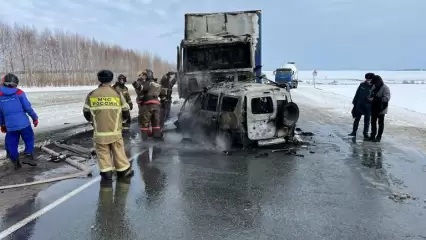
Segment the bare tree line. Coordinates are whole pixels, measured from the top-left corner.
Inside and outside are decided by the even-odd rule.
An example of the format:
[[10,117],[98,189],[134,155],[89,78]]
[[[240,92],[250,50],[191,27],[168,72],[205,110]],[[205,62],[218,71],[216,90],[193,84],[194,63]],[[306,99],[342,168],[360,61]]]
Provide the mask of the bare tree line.
[[15,73],[20,79],[22,86],[63,86],[92,85],[97,83],[96,74],[100,69],[110,69],[116,74],[124,73],[129,79],[136,78],[136,72],[149,68],[153,70],[156,77],[161,77],[162,74],[173,69],[174,65],[162,59],[158,56],[145,52],[141,53],[133,50],[125,49],[117,45],[109,45],[102,42],[58,29],[54,30],[46,29],[40,31],[33,27],[18,25],[10,25],[0,21],[0,75],[10,72]]

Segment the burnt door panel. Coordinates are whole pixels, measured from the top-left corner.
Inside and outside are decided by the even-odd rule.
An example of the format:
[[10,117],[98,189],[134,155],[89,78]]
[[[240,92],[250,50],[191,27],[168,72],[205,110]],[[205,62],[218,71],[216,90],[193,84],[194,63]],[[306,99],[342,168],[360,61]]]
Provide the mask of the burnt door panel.
[[203,126],[205,130],[205,132],[209,135],[215,133],[217,129],[217,120],[218,115],[217,113],[219,100],[219,96],[214,94],[206,94],[200,111],[199,118],[200,122]]

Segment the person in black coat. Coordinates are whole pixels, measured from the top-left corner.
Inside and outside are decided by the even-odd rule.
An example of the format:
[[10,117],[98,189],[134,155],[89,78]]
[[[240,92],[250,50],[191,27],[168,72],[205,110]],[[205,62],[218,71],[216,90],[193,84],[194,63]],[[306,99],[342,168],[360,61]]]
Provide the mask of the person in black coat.
[[354,98],[352,102],[353,106],[352,113],[353,119],[354,117],[353,129],[349,136],[356,137],[357,132],[360,120],[363,115],[364,117],[364,129],[363,131],[364,139],[368,139],[368,133],[370,121],[371,111],[371,102],[367,99],[369,98],[372,87],[371,81],[375,73],[365,73],[365,81],[360,84],[355,94]]
[[[385,84],[382,79],[379,75],[375,75],[372,80],[373,88],[371,92],[371,96],[368,98],[371,103],[371,135],[368,140],[376,142],[380,142],[381,140],[384,129],[384,120],[385,116],[388,112],[388,106],[391,96],[389,87]],[[377,121],[379,126],[377,133]]]

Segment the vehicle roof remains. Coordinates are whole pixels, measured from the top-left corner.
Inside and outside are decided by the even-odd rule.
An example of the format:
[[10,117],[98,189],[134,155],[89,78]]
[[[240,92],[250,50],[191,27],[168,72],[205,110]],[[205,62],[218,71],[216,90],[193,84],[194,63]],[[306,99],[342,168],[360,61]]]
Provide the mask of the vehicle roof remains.
[[279,91],[286,92],[286,90],[282,91],[282,88],[277,87],[273,85],[258,83],[236,82],[222,82],[224,83],[219,83],[209,89],[210,94],[211,93],[216,93],[218,94],[223,93],[227,95],[231,95],[238,96],[244,95],[249,92],[256,92],[275,91]]

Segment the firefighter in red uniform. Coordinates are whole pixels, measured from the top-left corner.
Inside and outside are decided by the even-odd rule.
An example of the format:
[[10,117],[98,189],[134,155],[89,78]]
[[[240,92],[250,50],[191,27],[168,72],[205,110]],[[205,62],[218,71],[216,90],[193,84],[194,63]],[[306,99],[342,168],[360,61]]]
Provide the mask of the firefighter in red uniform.
[[155,139],[162,139],[162,133],[160,125],[160,104],[159,97],[161,89],[161,85],[160,85],[154,81],[153,72],[148,69],[146,71],[147,79],[142,85],[141,89],[143,94],[142,101],[141,127],[142,140],[147,140],[149,133],[149,126],[151,122],[152,134]]

